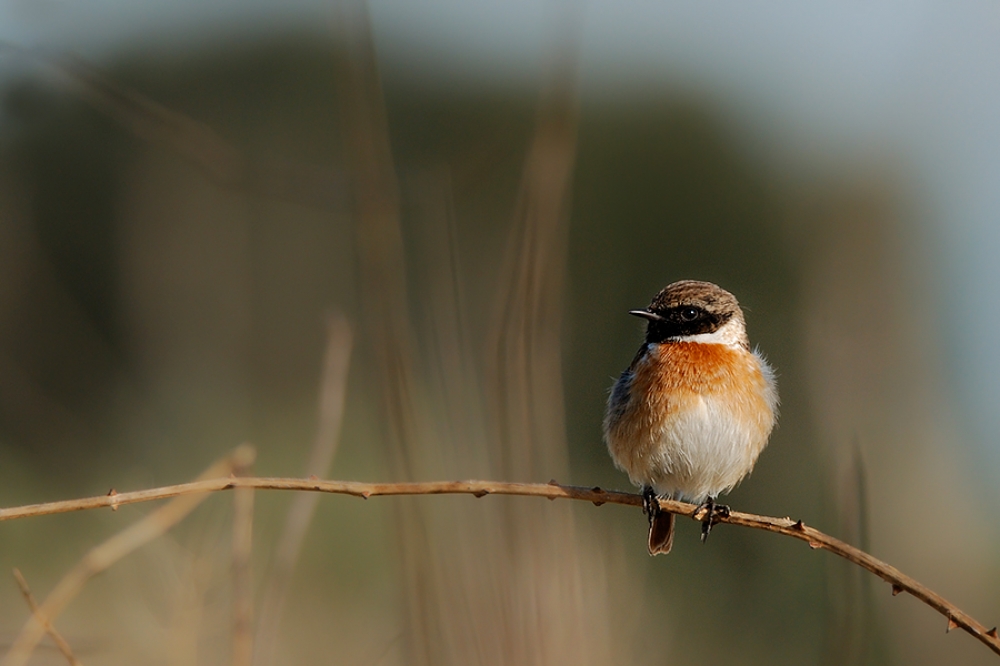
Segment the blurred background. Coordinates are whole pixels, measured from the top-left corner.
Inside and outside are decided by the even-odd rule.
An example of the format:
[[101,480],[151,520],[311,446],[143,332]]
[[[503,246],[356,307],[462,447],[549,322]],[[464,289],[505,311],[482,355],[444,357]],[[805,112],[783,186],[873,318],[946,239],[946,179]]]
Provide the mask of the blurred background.
[[[0,4],[0,500],[8,506],[184,482],[244,441],[257,447],[256,475],[370,480],[487,478],[629,489],[604,452],[600,427],[607,390],[642,341],[641,324],[627,314],[677,278],[709,279],[734,292],[746,308],[750,335],[779,371],[781,423],[752,476],[727,499],[738,510],[793,517],[871,551],[991,626],[1000,621],[1000,445],[1000,353],[994,336],[1000,322],[1000,124],[1000,12],[992,3],[715,3],[403,2],[78,3],[17,1]],[[928,608],[847,564],[786,538],[722,526],[701,546],[696,524],[683,521],[671,556],[648,558],[642,514],[622,507],[504,497],[320,498],[301,542],[290,524],[309,519],[309,502],[279,492],[260,492],[254,522],[255,663],[454,664],[665,662],[681,664],[987,664],[996,656]],[[220,493],[179,526],[90,583],[56,624],[87,664],[226,663],[232,644],[232,496]],[[40,598],[89,550],[151,510],[140,506],[39,518],[0,524],[0,566],[19,567]],[[9,646],[29,613],[13,581],[0,582],[0,641]],[[62,663],[52,647],[42,647],[33,663]]]

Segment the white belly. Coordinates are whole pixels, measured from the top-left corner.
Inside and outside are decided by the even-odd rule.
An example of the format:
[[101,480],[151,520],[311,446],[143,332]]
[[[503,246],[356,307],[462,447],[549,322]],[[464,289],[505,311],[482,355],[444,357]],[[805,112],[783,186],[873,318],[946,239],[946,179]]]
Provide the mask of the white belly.
[[682,412],[678,413],[653,434],[654,443],[650,451],[652,455],[644,475],[648,475],[647,479],[632,479],[637,483],[651,485],[658,494],[697,503],[730,490],[751,471],[756,460],[766,441],[766,437],[760,438],[760,429],[741,421],[725,401],[716,396],[700,396]]

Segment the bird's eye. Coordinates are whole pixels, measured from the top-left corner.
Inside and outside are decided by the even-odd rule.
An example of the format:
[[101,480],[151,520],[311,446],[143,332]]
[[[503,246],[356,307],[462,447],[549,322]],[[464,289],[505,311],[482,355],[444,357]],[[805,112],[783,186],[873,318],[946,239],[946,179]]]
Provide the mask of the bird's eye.
[[699,316],[699,309],[691,307],[680,309],[679,313],[680,319],[685,322],[691,322],[696,320]]

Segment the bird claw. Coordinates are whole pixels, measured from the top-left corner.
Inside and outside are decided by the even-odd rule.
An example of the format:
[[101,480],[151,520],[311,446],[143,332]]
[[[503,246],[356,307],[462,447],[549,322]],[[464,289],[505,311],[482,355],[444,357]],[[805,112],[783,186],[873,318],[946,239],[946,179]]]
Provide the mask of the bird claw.
[[709,498],[694,511],[694,517],[702,522],[701,535],[701,541],[704,543],[707,539],[714,525],[718,523],[722,519],[728,518],[732,512],[728,505],[724,505],[716,504],[713,498]]
[[648,518],[651,524],[660,512],[659,502],[655,491],[650,487],[647,486],[642,489],[642,508],[644,513]]

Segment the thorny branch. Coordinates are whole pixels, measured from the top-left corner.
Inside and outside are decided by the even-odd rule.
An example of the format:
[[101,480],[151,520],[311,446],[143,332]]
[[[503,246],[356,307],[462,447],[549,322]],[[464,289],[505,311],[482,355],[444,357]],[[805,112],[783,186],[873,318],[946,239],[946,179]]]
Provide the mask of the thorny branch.
[[[596,505],[613,504],[641,507],[643,499],[637,494],[593,488],[561,485],[554,481],[545,484],[471,480],[392,483],[369,483],[349,481],[326,481],[317,479],[231,477],[201,480],[183,484],[103,496],[0,509],[0,521],[105,507],[116,508],[123,505],[192,494],[212,492],[237,488],[308,491],[350,495],[366,499],[373,496],[402,495],[468,494],[480,497],[492,494],[526,496],[589,501]],[[947,630],[961,627],[1000,656],[1000,641],[996,627],[989,629],[930,589],[888,564],[857,548],[806,525],[801,521],[732,511],[727,515],[719,515],[716,522],[742,526],[783,534],[805,542],[813,549],[827,550],[869,571],[890,584],[894,597],[904,590],[948,618]],[[678,501],[659,499],[661,510],[700,519],[699,506]]]

